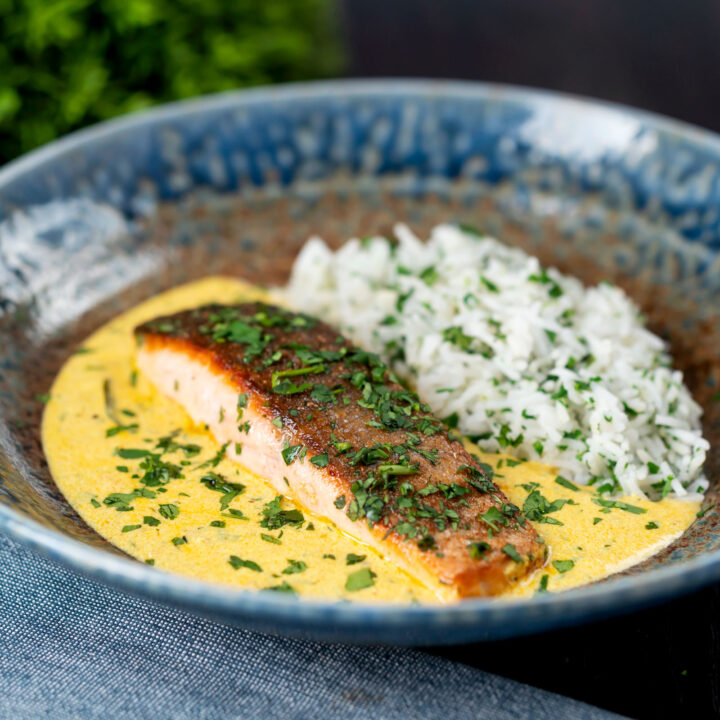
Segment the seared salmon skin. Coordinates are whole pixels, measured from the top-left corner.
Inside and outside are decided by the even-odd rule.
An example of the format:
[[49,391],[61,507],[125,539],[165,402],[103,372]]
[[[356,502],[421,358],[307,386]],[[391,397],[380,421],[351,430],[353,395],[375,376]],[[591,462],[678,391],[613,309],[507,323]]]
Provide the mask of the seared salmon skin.
[[545,562],[546,547],[530,523],[491,480],[491,469],[479,462],[413,392],[401,386],[377,355],[358,349],[329,326],[313,318],[260,302],[230,306],[212,305],[153,320],[137,328],[138,366],[160,391],[181,404],[195,422],[206,425],[225,450],[227,456],[268,481],[278,491],[374,549],[431,588],[442,584],[451,597],[497,595]]

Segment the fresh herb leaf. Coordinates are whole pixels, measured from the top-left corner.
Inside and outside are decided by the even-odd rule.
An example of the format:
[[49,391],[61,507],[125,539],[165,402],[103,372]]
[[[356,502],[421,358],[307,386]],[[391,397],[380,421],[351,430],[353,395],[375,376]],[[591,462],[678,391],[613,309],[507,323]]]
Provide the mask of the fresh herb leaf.
[[288,524],[292,525],[296,527],[304,522],[304,516],[298,509],[283,510],[281,507],[282,496],[278,496],[271,501],[265,504],[262,510],[263,519],[260,523],[262,527],[273,530],[278,529]]
[[468,544],[468,548],[471,559],[476,560],[482,560],[491,547],[487,542],[483,541],[475,541]]
[[161,504],[159,507],[159,512],[162,517],[169,520],[177,518],[180,512],[180,511],[177,505],[171,503],[167,504]]
[[350,592],[356,592],[374,585],[376,574],[368,568],[363,568],[356,571],[348,576],[345,585],[345,589]]
[[282,450],[282,456],[284,460],[286,465],[290,465],[294,461],[298,459],[302,460],[306,452],[306,448],[302,445],[293,445],[295,446],[290,446]]
[[574,560],[557,560],[552,562],[552,564],[558,572],[562,574],[567,572],[574,567]]
[[557,476],[554,481],[559,485],[567,489],[574,491],[579,491],[578,486],[561,476]]
[[518,552],[513,544],[508,543],[502,547],[503,554],[504,553],[514,561],[518,563],[522,563],[522,558]]
[[229,558],[228,562],[233,569],[237,570],[241,568],[246,568],[253,571],[258,572],[262,572],[262,568],[255,562],[251,560],[245,560],[238,557],[232,554]]
[[295,574],[304,572],[308,568],[307,564],[303,561],[299,560],[288,559],[288,565],[282,572],[282,574]]

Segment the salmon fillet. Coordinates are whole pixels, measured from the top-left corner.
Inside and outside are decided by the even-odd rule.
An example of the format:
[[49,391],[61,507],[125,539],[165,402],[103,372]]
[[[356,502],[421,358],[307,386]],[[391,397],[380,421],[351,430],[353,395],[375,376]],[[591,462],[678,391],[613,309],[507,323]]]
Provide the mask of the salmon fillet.
[[268,481],[281,494],[289,496],[310,511],[329,519],[340,529],[372,547],[427,585],[443,584],[457,597],[496,595],[544,563],[546,547],[531,525],[490,479],[491,469],[474,458],[414,394],[400,385],[377,355],[357,349],[329,326],[310,317],[259,302],[229,306],[212,305],[156,319],[137,327],[139,369],[166,395],[182,404],[194,421],[206,425],[220,444],[227,444],[226,455]]

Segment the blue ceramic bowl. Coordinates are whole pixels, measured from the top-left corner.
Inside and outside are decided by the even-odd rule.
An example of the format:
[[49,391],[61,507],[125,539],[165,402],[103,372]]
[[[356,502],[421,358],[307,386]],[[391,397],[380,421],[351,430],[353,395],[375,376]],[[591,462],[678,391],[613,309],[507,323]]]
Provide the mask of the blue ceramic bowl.
[[672,548],[631,571],[586,588],[519,601],[472,600],[450,607],[394,606],[301,600],[211,585],[160,572],[121,555],[89,529],[59,495],[43,461],[38,430],[41,408],[34,396],[47,390],[56,371],[80,339],[121,310],[162,289],[211,273],[235,273],[256,281],[283,282],[299,245],[314,231],[332,240],[384,230],[401,218],[421,230],[443,220],[476,225],[591,283],[606,277],[624,286],[645,310],[654,329],[666,335],[696,397],[705,406],[705,431],[715,448],[720,422],[713,398],[720,375],[720,137],[642,112],[551,94],[505,87],[451,82],[380,81],[318,83],[239,92],[172,105],[83,131],[30,154],[0,171],[0,530],[95,579],[226,622],[258,630],[339,641],[420,644],[457,643],[516,635],[636,609],[693,589],[720,578],[720,537],[716,505],[720,483],[717,453],[713,451],[707,466],[711,484],[707,511]]

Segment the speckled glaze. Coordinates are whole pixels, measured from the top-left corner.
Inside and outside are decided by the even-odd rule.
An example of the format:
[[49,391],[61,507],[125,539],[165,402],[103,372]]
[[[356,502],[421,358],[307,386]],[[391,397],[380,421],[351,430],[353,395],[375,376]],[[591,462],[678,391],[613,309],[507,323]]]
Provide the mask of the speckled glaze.
[[[712,401],[720,382],[720,137],[640,112],[562,96],[497,86],[433,81],[323,82],[241,92],[173,105],[77,133],[0,170],[0,529],[95,579],[226,622],[266,632],[285,633],[336,641],[417,644],[459,643],[522,634],[630,610],[685,592],[720,578],[719,488],[720,404]],[[711,482],[707,513],[665,552],[627,572],[591,587],[519,601],[469,601],[450,607],[402,607],[309,601],[210,585],[167,574],[126,558],[87,527],[61,497],[47,471],[39,441],[40,402],[59,367],[80,340],[112,316],[156,292],[211,273],[235,274],[256,282],[283,283],[299,246],[314,232],[337,244],[344,237],[386,231],[400,218],[422,231],[443,220],[473,224],[590,283],[607,278],[625,287],[647,313],[652,328],[667,338],[693,392],[705,409],[704,431],[714,446],[706,469]]]

